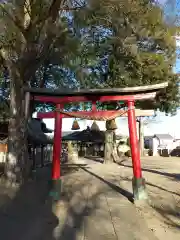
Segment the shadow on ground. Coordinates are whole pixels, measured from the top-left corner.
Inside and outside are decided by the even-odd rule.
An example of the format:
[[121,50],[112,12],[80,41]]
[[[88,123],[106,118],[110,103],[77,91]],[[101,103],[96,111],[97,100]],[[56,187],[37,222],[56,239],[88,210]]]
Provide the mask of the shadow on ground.
[[83,170],[95,177],[99,180],[108,185],[110,188],[119,193],[125,197],[131,202],[133,202],[133,194],[126,190],[114,184],[109,181],[108,181],[96,174],[86,168],[82,167],[81,167]]
[[[1,229],[0,234],[2,240],[43,240],[76,240],[78,232],[83,226],[84,218],[91,215],[96,209],[100,203],[98,198],[100,194],[104,193],[104,189],[98,191],[90,196],[89,204],[80,204],[80,202],[87,201],[88,195],[87,197],[88,192],[81,195],[81,198],[71,204],[71,201],[78,191],[79,192],[83,193],[83,188],[90,184],[89,180],[83,182],[75,183],[69,188],[65,189],[62,196],[62,201],[67,204],[66,218],[64,219],[54,214],[52,203],[49,198],[49,187],[48,180],[50,180],[50,168],[46,167],[42,169],[38,169],[33,180],[26,183],[17,190],[17,191],[11,187],[5,187],[1,181],[0,188],[0,223]],[[92,175],[105,183],[113,189],[128,198],[130,198],[130,194],[124,190],[89,171],[86,165],[69,164],[62,166],[62,171],[63,175],[68,177],[68,175],[83,169],[90,176]],[[59,234],[57,228],[62,225]]]
[[80,170],[82,166],[83,167],[84,167],[88,168],[87,164],[62,164],[61,167],[61,173],[63,176],[71,174],[76,172]]
[[[78,183],[74,183],[73,190],[66,188],[64,194],[67,202],[69,202],[67,209],[67,213],[66,218],[62,227],[61,231],[58,235],[58,240],[68,240],[84,239],[84,236],[81,235],[78,239],[77,236],[81,232],[82,235],[85,220],[92,215],[101,208],[101,202],[100,197],[103,193],[103,195],[109,191],[114,191],[125,197],[132,202],[133,195],[127,191],[112,183],[104,179],[98,175],[88,169],[90,168],[86,166],[80,166],[81,170],[83,170],[86,174],[87,178],[85,181]],[[93,184],[91,182],[92,177],[94,177],[105,184],[105,185],[102,184],[103,187],[92,193],[89,192],[89,187],[87,190],[86,186]],[[77,193],[80,193],[78,198],[72,202],[71,201]],[[106,218],[105,220],[103,215],[99,221],[108,221]],[[100,230],[99,234],[103,234]],[[100,236],[96,236],[98,240]],[[84,193],[84,188],[86,188],[86,190]],[[93,232],[93,225],[91,230]],[[108,189],[106,185],[109,187]]]
[[[17,188],[11,186],[7,186],[1,178],[0,185],[0,224],[1,228],[0,235],[0,239],[5,240],[43,240],[55,240],[54,234],[54,230],[59,224],[59,219],[55,215],[52,210],[54,205],[49,197],[51,170],[47,165],[46,167],[37,169],[34,174],[32,179],[22,185],[21,187]],[[63,166],[62,167],[62,175],[66,175],[70,174],[79,170],[80,166],[72,164]],[[64,195],[64,200],[66,197]]]
[[[180,173],[170,173],[162,171],[158,171],[153,169],[150,169],[142,168],[142,171],[156,174],[167,177],[171,178],[171,180],[178,181],[180,181]],[[133,167],[126,164],[123,163],[127,160],[123,160],[120,162],[116,164],[129,168],[131,168]]]
[[53,230],[58,224],[58,220],[56,216],[52,213],[52,208],[51,201],[48,201],[48,180],[44,181],[43,175],[40,172],[34,180],[26,183],[18,189],[5,186],[1,181],[0,190],[0,223],[1,229],[0,234],[2,240],[15,240],[13,239],[22,240],[41,240],[39,239],[48,240],[56,240],[53,236]]
[[[174,204],[169,203],[171,202],[166,202],[166,204],[162,203],[160,205],[153,201],[150,203],[150,207],[154,209],[163,219],[163,222],[168,226],[166,227],[171,227],[177,230],[180,230],[180,210],[179,203],[175,201]],[[158,168],[159,170],[150,169],[142,168],[143,171],[155,174],[162,176],[168,177],[171,181],[179,181],[180,179],[180,174],[173,173],[163,172]],[[172,191],[167,188],[165,188],[156,184],[156,185],[150,182],[146,182],[146,186],[149,186],[171,194],[177,197],[180,197],[180,193],[173,191]],[[131,168],[133,167],[123,163],[127,161],[128,160],[123,160],[119,163],[116,164],[120,165],[124,167]],[[131,181],[131,179],[126,177],[122,177],[121,179],[125,181]]]
[[163,217],[164,221],[164,223],[173,228],[180,230],[180,222],[179,224],[180,218],[180,207],[175,207],[174,209],[170,208],[167,204],[167,206],[163,206],[163,208],[155,206],[152,207]]
[[[66,185],[60,202],[55,204],[57,207],[57,211],[54,211],[54,207],[48,197],[49,189],[48,180],[50,180],[50,168],[46,167],[42,169],[38,169],[35,178],[25,184],[18,190],[14,196],[13,195],[12,190],[5,187],[1,184],[0,188],[0,224],[1,228],[0,235],[2,240],[72,240],[83,239],[84,235],[78,238],[79,234],[84,234],[83,230],[84,224],[88,216],[96,215],[95,212],[101,208],[101,196],[112,191],[122,195],[132,202],[132,195],[131,193],[115,184],[111,181],[105,179],[101,176],[91,171],[88,166],[72,164],[70,165],[62,165],[62,172],[65,179],[69,179],[69,174],[75,173],[80,170],[86,177],[83,182],[81,178],[82,175],[78,173],[79,178],[78,181],[75,180]],[[91,185],[92,178],[96,179],[103,183],[99,189],[93,193],[89,191],[88,185]],[[105,222],[103,226],[105,227],[108,220],[102,215],[98,221]],[[93,227],[90,227],[90,231],[93,231]],[[119,211],[119,206],[117,205],[117,211]],[[99,239],[99,236],[95,236]]]
[[96,157],[92,156],[87,156],[89,157],[84,157],[88,160],[91,160],[95,162],[104,163],[104,159],[102,157],[98,157],[94,156]]
[[[84,239],[84,228],[83,230],[85,218],[92,215],[93,211],[94,213],[98,207],[98,197],[100,193],[101,192],[96,192],[98,193],[93,194],[89,200],[89,203],[87,203],[88,199],[88,195],[83,195],[80,197],[73,204],[71,201],[74,196],[73,192],[71,196],[71,194],[67,193],[69,202],[66,213],[66,217],[63,221],[63,225],[60,232],[58,233],[57,234],[57,240],[71,240]],[[78,183],[78,187],[76,186],[81,193],[82,195],[82,191],[83,187],[88,183],[86,182],[85,181],[83,185],[81,182],[80,186]],[[84,203],[84,204],[81,203],[85,202]],[[66,192],[65,195],[66,197]]]

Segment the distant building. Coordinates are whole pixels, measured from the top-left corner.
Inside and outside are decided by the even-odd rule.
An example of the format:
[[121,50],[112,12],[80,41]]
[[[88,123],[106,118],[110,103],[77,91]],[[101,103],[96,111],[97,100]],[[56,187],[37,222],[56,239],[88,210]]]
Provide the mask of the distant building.
[[165,149],[167,150],[168,154],[176,147],[174,143],[174,138],[169,134],[154,134],[156,135],[146,137],[145,135],[144,139],[145,143],[145,148],[152,150],[152,156],[161,155],[161,152]]

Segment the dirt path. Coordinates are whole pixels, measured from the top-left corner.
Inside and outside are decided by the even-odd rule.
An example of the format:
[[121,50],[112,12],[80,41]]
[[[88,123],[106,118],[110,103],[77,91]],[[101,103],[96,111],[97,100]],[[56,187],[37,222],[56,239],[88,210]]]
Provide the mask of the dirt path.
[[48,200],[48,185],[47,181],[49,173],[49,169],[39,170],[36,179],[20,189],[16,193],[2,186],[0,190],[0,224],[1,228],[0,235],[2,240],[61,240],[104,240],[108,239],[143,240],[171,239],[175,240],[180,238],[180,221],[179,223],[180,192],[179,187],[180,165],[178,158],[166,159],[159,159],[150,158],[143,159],[144,177],[146,178],[149,197],[151,201],[151,205],[137,208],[128,200],[132,198],[132,191],[131,182],[132,174],[131,161],[123,161],[123,165],[112,164],[106,165],[90,161],[90,165],[78,168],[78,171],[67,171],[63,178],[64,186],[62,200],[52,206]]

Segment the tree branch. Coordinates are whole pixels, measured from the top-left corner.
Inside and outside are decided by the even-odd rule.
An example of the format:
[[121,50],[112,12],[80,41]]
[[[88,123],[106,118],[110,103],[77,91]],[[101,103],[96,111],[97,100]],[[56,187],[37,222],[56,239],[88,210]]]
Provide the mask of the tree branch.
[[51,19],[53,23],[54,22],[55,22],[59,13],[61,7],[65,2],[67,0],[53,0],[49,8],[46,13],[47,14],[45,14],[41,17],[38,18],[38,16],[33,22],[32,20],[26,30],[26,34],[30,32],[31,32],[31,31],[33,27],[42,24],[40,25],[44,25],[45,21],[49,19]]
[[2,3],[1,5],[0,3],[0,7],[1,9],[7,16],[14,24],[20,31],[22,34],[24,38],[26,36],[24,35],[25,33],[24,27],[21,25],[20,21],[17,16],[14,15],[14,16],[9,13],[5,8]]

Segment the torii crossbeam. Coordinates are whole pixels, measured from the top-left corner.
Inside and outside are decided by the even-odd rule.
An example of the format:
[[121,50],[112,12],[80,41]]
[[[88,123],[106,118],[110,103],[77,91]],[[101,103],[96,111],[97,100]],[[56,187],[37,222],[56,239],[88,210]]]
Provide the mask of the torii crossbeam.
[[39,101],[48,103],[52,103],[56,104],[56,110],[53,115],[55,118],[54,143],[53,150],[52,173],[52,177],[53,187],[51,194],[55,199],[59,198],[59,194],[61,189],[61,183],[60,162],[61,150],[62,128],[62,118],[70,113],[66,114],[62,112],[63,106],[66,103],[77,102],[92,102],[93,106],[92,113],[93,111],[94,116],[99,114],[96,108],[96,102],[117,101],[123,101],[127,103],[128,110],[127,110],[131,151],[133,167],[133,192],[135,201],[145,199],[147,196],[145,190],[145,182],[142,176],[141,166],[140,161],[140,152],[138,142],[136,127],[135,102],[137,100],[142,100],[151,99],[155,98],[157,92],[162,89],[167,87],[168,83],[167,82],[163,83],[149,86],[143,86],[127,88],[100,89],[78,90],[74,91],[68,90],[53,90],[49,89],[27,88],[23,89],[26,93],[26,107],[25,112],[28,113],[28,102],[32,99],[35,101]]

